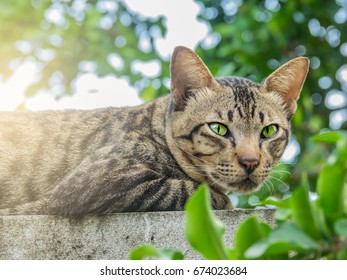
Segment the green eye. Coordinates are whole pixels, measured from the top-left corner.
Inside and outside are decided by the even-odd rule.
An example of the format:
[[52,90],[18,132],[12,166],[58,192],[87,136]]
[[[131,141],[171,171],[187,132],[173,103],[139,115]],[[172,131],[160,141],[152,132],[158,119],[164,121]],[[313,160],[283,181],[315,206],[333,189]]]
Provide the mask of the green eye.
[[261,133],[262,138],[269,138],[273,136],[277,133],[278,129],[278,126],[273,124],[265,127],[264,127]]
[[209,125],[209,126],[213,132],[214,132],[219,135],[224,136],[228,131],[227,127],[221,124],[217,123],[212,123],[210,124]]

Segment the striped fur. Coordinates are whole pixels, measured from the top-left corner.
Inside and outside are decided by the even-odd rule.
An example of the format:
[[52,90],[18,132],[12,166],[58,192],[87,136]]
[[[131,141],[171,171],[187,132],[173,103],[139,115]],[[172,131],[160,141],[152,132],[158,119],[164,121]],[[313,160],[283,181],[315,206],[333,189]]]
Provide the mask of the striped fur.
[[[171,66],[172,94],[137,107],[100,109],[85,111],[76,110],[60,111],[0,113],[0,215],[25,214],[44,214],[77,215],[92,213],[183,210],[187,200],[202,182],[207,182],[211,190],[213,208],[218,209],[232,208],[226,193],[233,191],[245,192],[255,190],[266,178],[281,156],[290,136],[290,119],[295,109],[294,104],[299,94],[304,79],[300,80],[301,85],[295,84],[295,76],[299,69],[306,69],[302,65],[306,60],[302,58],[299,67],[295,64],[287,66],[260,86],[246,79],[232,77],[214,79],[207,68],[194,52],[184,47],[177,47],[174,53]],[[285,79],[287,70],[294,81],[285,83],[289,88],[293,82],[299,90],[286,101],[282,92],[276,90],[276,80]],[[273,139],[264,140],[259,137],[262,127],[274,123],[279,126],[279,131]],[[239,162],[245,156],[258,158],[260,164],[252,173],[246,172]],[[215,134],[207,125],[213,122],[222,123],[228,127],[228,134],[224,137]]]

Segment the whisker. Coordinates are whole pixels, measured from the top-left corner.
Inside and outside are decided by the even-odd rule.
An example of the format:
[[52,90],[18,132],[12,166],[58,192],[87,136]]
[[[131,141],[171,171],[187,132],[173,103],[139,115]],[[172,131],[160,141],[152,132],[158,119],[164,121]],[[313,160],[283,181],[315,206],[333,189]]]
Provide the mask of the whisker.
[[282,180],[273,176],[269,175],[269,179],[271,180],[275,180],[282,184],[288,188],[289,188],[289,185],[287,184]]
[[284,175],[282,174],[292,175],[292,173],[286,170],[277,170],[275,169],[271,171],[271,173],[278,174]]
[[271,176],[269,175],[263,182],[264,186],[268,189],[269,193],[272,194],[274,193],[274,188],[275,190],[273,183],[271,181]]

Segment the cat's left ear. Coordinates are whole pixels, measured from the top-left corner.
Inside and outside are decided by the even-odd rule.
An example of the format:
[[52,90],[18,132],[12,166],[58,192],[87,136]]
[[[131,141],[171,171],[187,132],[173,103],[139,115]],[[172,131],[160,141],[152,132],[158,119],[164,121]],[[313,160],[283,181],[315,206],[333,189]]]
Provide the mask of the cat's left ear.
[[299,57],[294,59],[293,59],[283,65],[270,75],[265,81],[262,86],[265,91],[270,92],[274,92],[280,95],[284,101],[288,111],[288,118],[290,119],[296,111],[297,102],[309,69],[309,60],[304,57]]

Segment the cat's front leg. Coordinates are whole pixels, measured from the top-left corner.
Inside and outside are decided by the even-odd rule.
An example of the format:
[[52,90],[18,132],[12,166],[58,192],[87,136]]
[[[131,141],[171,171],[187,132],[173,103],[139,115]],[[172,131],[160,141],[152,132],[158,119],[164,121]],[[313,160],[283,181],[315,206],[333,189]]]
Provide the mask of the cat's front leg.
[[46,208],[47,202],[45,198],[41,198],[40,200],[32,201],[27,203],[16,205],[12,207],[1,209],[0,210],[0,216],[15,215],[37,215],[44,214],[44,212]]
[[[184,210],[184,205],[192,194],[200,184],[192,180],[168,177],[154,170],[153,166],[146,164],[138,164],[130,166],[120,166],[111,160],[107,160],[92,162],[88,159],[84,161],[61,181],[52,194],[47,205],[47,213],[61,215],[80,215],[90,213],[140,212],[147,211],[163,211]],[[212,201],[214,209],[225,209],[230,208],[230,201],[227,196],[212,189]]]

